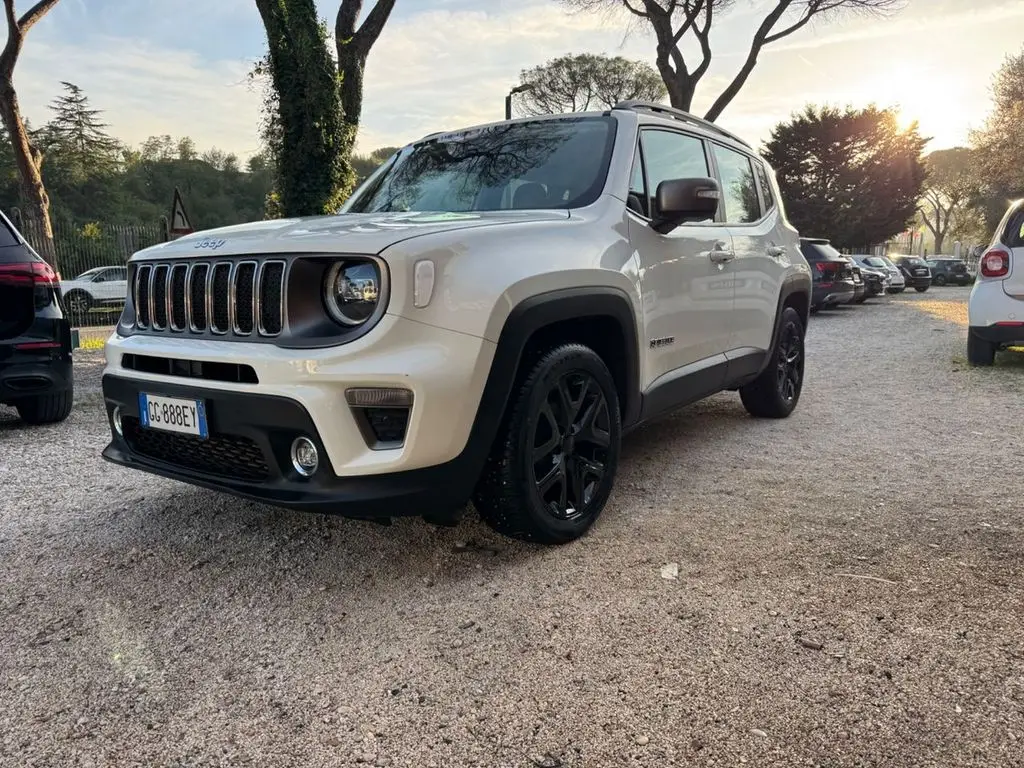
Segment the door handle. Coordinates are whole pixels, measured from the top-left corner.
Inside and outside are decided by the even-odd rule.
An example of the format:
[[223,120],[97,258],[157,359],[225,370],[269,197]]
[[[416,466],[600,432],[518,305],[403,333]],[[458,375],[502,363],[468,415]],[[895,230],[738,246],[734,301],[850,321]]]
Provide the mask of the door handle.
[[709,252],[709,257],[712,262],[718,264],[727,263],[735,258],[735,252],[731,250],[726,250],[716,249]]
[[771,245],[767,248],[767,252],[770,257],[776,258],[780,257],[784,255],[786,251],[786,246],[781,246]]

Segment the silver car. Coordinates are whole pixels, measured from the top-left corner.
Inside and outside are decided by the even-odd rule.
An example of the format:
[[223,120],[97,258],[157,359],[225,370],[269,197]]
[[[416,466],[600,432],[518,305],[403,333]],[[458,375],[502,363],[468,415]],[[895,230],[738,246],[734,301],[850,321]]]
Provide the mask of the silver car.
[[905,279],[901,270],[890,260],[886,257],[866,254],[855,254],[851,257],[868,267],[876,269],[887,274],[890,279],[886,290],[891,294],[898,294],[903,292],[906,288]]

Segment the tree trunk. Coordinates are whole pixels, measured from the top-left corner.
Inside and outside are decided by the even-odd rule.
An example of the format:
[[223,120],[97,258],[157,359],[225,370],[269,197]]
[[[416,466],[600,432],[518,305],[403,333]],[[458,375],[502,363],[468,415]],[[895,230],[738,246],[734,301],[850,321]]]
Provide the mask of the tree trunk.
[[935,251],[936,255],[942,254],[942,250],[944,242],[945,236],[945,232],[935,234],[934,240],[935,244]]
[[337,44],[339,82],[339,92],[342,111],[342,121],[345,134],[345,157],[349,156],[354,147],[360,122],[363,102],[363,87],[366,59],[366,55],[353,47],[352,43],[339,40]]
[[11,139],[12,149],[22,182],[22,188],[27,206],[28,217],[39,224],[41,240],[38,244],[41,250],[40,255],[52,266],[56,267],[56,256],[53,232],[49,212],[49,199],[45,189],[41,173],[42,155],[31,143],[25,128],[13,82],[9,81],[0,84],[0,115]]
[[690,111],[696,85],[688,74],[675,71],[669,62],[666,54],[664,58],[658,53],[657,65],[667,90],[671,106],[686,111]]

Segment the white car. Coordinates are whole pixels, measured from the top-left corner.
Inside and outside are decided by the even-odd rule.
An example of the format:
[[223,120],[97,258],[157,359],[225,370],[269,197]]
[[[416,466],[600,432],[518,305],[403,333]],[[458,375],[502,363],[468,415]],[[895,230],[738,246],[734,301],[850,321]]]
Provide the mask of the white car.
[[810,308],[811,276],[770,168],[749,145],[712,123],[661,105],[627,102],[608,111],[512,120],[424,138],[400,150],[359,188],[339,215],[260,222],[191,235],[138,252],[129,261],[129,302],[107,346],[103,388],[112,439],[102,455],[118,464],[280,506],[369,518],[416,515],[449,524],[471,499],[484,521],[506,535],[548,543],[565,543],[585,533],[612,493],[622,435],[645,421],[724,390],[737,391],[749,414],[783,419],[796,408],[804,378],[804,335]]
[[887,287],[887,291],[892,294],[902,293],[905,289],[905,279],[901,270],[892,262],[888,258],[867,254],[855,254],[854,258],[870,267],[886,274],[889,280]]
[[969,363],[978,366],[992,366],[997,351],[1008,346],[1024,345],[1024,198],[1011,204],[996,230],[992,242],[981,257],[976,278],[968,300],[968,335],[967,352]]
[[65,306],[76,319],[82,317],[92,309],[98,307],[122,307],[125,303],[127,292],[127,266],[109,266],[90,269],[71,280],[61,281],[61,291]]

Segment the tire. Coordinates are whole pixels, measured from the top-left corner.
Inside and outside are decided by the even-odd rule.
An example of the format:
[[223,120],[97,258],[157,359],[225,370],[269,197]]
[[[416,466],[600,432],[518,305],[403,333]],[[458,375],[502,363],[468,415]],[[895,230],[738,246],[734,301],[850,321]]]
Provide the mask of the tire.
[[563,544],[581,537],[598,518],[612,491],[620,452],[621,418],[618,397],[613,378],[603,360],[589,347],[574,343],[557,346],[527,363],[526,375],[515,389],[472,500],[485,523],[500,533],[513,538],[547,544]]
[[915,290],[920,293],[924,293],[928,290],[929,286],[915,286]]
[[996,350],[996,345],[991,342],[981,339],[969,332],[967,344],[967,356],[969,364],[973,366],[992,366],[994,362]]
[[941,275],[936,276],[933,282],[935,286],[945,286],[947,282],[945,276]]
[[64,421],[69,415],[73,406],[73,388],[64,391],[20,400],[15,405],[18,414],[25,423],[31,425],[39,425],[50,424]]
[[93,306],[93,301],[91,296],[86,292],[79,290],[75,290],[68,294],[64,299],[68,312],[73,318],[78,319],[84,318]]
[[768,365],[758,378],[740,389],[741,400],[749,414],[759,418],[786,418],[793,412],[800,398],[804,376],[804,346],[805,330],[798,313],[791,307],[786,307],[783,312],[777,341]]

